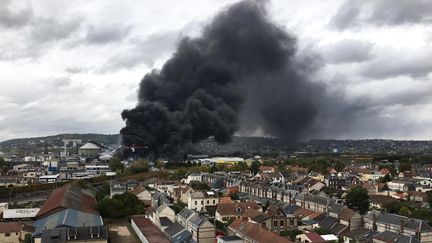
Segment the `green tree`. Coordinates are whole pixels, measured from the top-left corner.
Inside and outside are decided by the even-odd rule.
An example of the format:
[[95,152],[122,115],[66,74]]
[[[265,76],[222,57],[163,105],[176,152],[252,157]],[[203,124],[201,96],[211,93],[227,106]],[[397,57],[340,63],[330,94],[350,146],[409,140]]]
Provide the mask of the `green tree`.
[[149,167],[148,161],[144,160],[140,160],[133,162],[128,168],[129,173],[132,174],[136,174],[148,171]]
[[32,242],[32,238],[31,234],[28,233],[26,234],[25,235],[24,243],[31,243]]
[[266,200],[266,202],[262,207],[262,211],[265,212],[268,208],[270,205],[270,201],[268,200]]
[[369,207],[369,196],[367,190],[363,188],[358,187],[352,189],[347,192],[346,199],[346,203],[348,207],[359,212],[362,216],[363,215],[368,211]]
[[385,176],[378,179],[378,182],[382,183],[386,183],[392,181],[390,174],[386,174]]
[[411,215],[411,210],[410,212],[409,208],[404,206],[405,207],[400,208],[399,212],[397,213],[403,216],[407,216],[407,217]]
[[0,157],[0,168],[6,167],[7,166],[6,162],[3,157]]
[[123,163],[121,163],[121,161],[118,157],[114,157],[110,159],[109,164],[108,164],[111,169],[111,170],[116,171],[123,171],[124,167]]
[[259,161],[255,160],[251,163],[250,170],[255,176],[258,173],[259,169],[259,168],[261,165],[261,163]]
[[101,188],[97,191],[95,197],[97,201],[99,201],[103,199],[107,196],[110,195],[110,187],[108,183],[104,183]]
[[399,172],[411,171],[412,168],[411,163],[407,162],[402,162],[404,163],[400,163],[399,168]]
[[157,168],[162,169],[164,166],[165,168],[165,162],[163,160],[159,159],[155,161],[157,162],[155,163]]

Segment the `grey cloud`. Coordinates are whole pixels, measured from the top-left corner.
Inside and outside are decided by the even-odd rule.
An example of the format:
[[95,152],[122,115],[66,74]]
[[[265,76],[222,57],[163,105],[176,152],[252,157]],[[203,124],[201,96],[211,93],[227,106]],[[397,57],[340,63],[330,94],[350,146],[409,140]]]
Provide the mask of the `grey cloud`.
[[87,28],[87,33],[85,38],[84,41],[89,44],[105,44],[119,41],[127,37],[131,29],[131,26],[111,25],[111,24],[107,26],[99,26],[89,25]]
[[330,25],[337,29],[342,30],[346,28],[355,24],[355,22],[358,17],[360,13],[361,9],[360,9],[362,4],[361,1],[357,0],[347,0],[339,9],[337,13],[333,17],[330,22]]
[[21,27],[25,25],[32,19],[33,15],[33,9],[30,7],[26,1],[26,6],[22,8],[14,9],[11,3],[13,3],[12,1],[8,0],[3,0],[1,1],[0,2],[0,25],[6,28],[17,28]]
[[432,1],[428,0],[400,0],[396,1],[392,0],[374,0],[373,3],[372,11],[368,19],[369,22],[375,23],[381,25],[394,25],[408,23],[415,23],[427,21],[432,21]]
[[321,47],[322,53],[325,60],[329,63],[338,64],[343,63],[362,62],[367,61],[373,58],[372,50],[373,44],[371,43],[359,40],[346,39],[323,47]]
[[157,59],[166,55],[174,48],[181,36],[179,32],[175,31],[171,32],[153,34],[144,39],[135,39],[131,40],[129,47],[125,50],[118,53],[108,60],[107,64],[102,67],[102,71],[113,71],[125,68],[126,69],[130,69],[135,67],[141,64],[146,64],[152,66]]
[[38,43],[42,43],[46,42],[55,41],[68,38],[76,31],[77,31],[84,19],[80,16],[73,16],[67,19],[62,20],[51,18],[40,18],[34,21],[31,32],[31,36],[32,40]]
[[337,29],[342,30],[352,27],[355,27],[366,23],[376,25],[389,25],[412,24],[428,22],[432,21],[432,1],[426,0],[396,0],[398,1],[390,0],[346,0],[332,18],[330,22],[331,26]]
[[372,61],[365,64],[360,68],[359,73],[363,76],[373,78],[381,79],[394,77],[401,76],[408,76],[414,78],[423,78],[429,74],[432,70],[432,58],[431,60],[432,51],[428,50],[419,50],[411,54],[409,51],[401,51],[391,50],[391,53],[383,54],[378,58]]

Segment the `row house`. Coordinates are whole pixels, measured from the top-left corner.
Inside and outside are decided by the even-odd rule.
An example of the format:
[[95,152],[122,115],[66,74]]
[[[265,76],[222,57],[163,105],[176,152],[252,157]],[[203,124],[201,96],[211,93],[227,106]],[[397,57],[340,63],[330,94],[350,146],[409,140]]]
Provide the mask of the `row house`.
[[261,206],[259,206],[255,201],[251,201],[249,202],[242,202],[222,203],[218,204],[216,210],[215,215],[215,219],[223,223],[227,222],[231,219],[241,218],[249,209],[260,210],[261,210]]
[[176,221],[182,225],[187,230],[192,233],[192,237],[195,242],[202,242],[209,243],[214,242],[215,232],[215,226],[206,219],[202,217],[197,213],[185,207],[176,215]]
[[432,227],[428,225],[425,221],[418,219],[410,218],[399,215],[376,211],[375,210],[367,213],[364,218],[364,227],[371,230],[381,232],[388,231],[396,233],[401,235],[414,236],[421,242],[432,242]]
[[358,213],[347,207],[343,205],[335,203],[336,204],[332,204],[329,208],[329,216],[333,217],[337,219],[339,224],[346,226],[349,231],[351,231],[359,228],[362,227],[362,216]]
[[263,183],[259,183],[248,181],[243,181],[240,185],[240,192],[249,194],[254,196],[263,198],[267,198],[284,202],[291,204],[295,204],[295,197],[299,192],[295,190],[289,189],[284,188],[286,187],[279,187],[267,185]]
[[200,211],[205,211],[207,207],[212,206],[216,206],[218,202],[219,201],[218,196],[215,192],[211,191],[199,191],[191,193],[188,199],[188,208],[193,210]]

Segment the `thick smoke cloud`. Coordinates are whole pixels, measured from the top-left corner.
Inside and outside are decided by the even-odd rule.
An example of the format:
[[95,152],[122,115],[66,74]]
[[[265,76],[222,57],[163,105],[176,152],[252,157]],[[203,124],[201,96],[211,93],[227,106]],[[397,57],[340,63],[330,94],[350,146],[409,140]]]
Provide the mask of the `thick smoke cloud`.
[[155,70],[145,75],[139,87],[139,104],[133,109],[123,111],[122,116],[127,125],[121,131],[124,144],[145,147],[145,152],[159,156],[172,156],[178,153],[188,144],[195,143],[212,136],[220,143],[229,143],[237,130],[262,129],[267,134],[293,141],[306,137],[314,123],[320,106],[325,99],[325,88],[308,80],[308,73],[313,72],[314,63],[310,61],[298,61],[295,38],[269,20],[263,4],[253,1],[244,1],[231,6],[217,15],[199,38],[185,38],[181,40],[175,53],[164,65],[161,70]]

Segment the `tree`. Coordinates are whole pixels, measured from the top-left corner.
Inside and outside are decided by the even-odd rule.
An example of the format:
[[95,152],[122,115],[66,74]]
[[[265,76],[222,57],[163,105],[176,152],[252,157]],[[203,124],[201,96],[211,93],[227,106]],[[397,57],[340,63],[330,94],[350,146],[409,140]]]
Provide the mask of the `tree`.
[[111,169],[111,170],[116,171],[123,171],[124,167],[124,166],[120,159],[116,157],[114,157],[110,159],[109,164],[108,164]]
[[359,212],[362,216],[363,215],[368,211],[369,207],[369,196],[367,190],[363,188],[358,187],[352,189],[347,192],[346,199],[346,203],[348,207]]
[[148,162],[145,160],[138,160],[131,164],[128,169],[129,173],[134,174],[142,173],[143,172],[147,172],[149,168]]
[[156,167],[159,169],[161,169],[165,166],[165,162],[163,160],[159,159],[157,160],[156,161]]
[[9,166],[8,165],[2,156],[1,158],[0,156],[0,170],[4,170],[2,171],[8,170]]
[[106,197],[106,196],[110,195],[110,187],[108,183],[104,183],[101,188],[97,191],[95,197],[97,201],[99,201]]
[[378,182],[382,183],[386,183],[392,181],[390,174],[386,174],[385,176],[378,179]]
[[266,200],[266,202],[262,207],[262,211],[265,212],[268,208],[270,205],[270,201],[268,200]]
[[255,160],[255,161],[252,162],[250,167],[250,171],[255,175],[258,173],[259,169],[259,168],[261,165],[261,163],[260,162]]
[[411,163],[407,162],[402,162],[404,163],[400,163],[399,168],[399,172],[411,171],[412,168]]
[[399,214],[403,216],[407,216],[407,217],[411,215],[411,210],[410,212],[409,208],[404,206],[405,207],[400,208],[399,213]]

